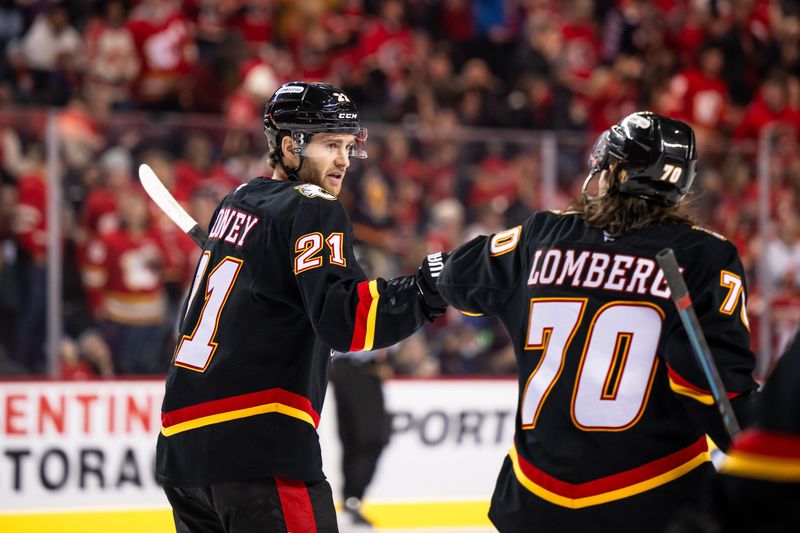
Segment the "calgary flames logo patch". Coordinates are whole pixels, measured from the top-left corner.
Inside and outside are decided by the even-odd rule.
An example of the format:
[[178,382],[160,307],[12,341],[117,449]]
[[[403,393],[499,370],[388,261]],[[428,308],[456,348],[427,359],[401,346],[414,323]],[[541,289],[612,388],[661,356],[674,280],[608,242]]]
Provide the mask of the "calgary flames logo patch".
[[332,201],[337,199],[337,197],[319,186],[315,184],[307,183],[303,183],[303,184],[293,187],[303,195],[309,198],[313,198],[317,197]]

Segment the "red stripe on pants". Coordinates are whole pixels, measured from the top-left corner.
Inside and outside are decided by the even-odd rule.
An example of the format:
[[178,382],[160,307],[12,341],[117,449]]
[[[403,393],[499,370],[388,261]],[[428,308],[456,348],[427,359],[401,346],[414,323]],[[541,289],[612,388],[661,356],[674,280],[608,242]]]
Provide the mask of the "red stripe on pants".
[[311,502],[306,485],[303,481],[275,478],[278,493],[288,533],[317,533],[316,523]]

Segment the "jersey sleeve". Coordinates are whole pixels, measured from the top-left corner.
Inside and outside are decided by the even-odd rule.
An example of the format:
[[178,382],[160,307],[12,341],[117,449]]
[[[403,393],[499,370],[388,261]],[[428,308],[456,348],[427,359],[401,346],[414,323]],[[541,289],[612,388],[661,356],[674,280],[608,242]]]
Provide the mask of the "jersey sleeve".
[[[746,427],[751,417],[752,403],[757,385],[752,376],[755,365],[755,356],[750,347],[750,335],[746,309],[746,284],[743,268],[735,248],[728,243],[720,250],[707,250],[703,261],[719,257],[701,276],[687,277],[690,293],[697,316],[723,383],[741,425]],[[676,319],[668,332],[664,347],[670,388],[682,399],[692,415],[719,446],[725,448],[729,440],[725,431],[706,378],[693,352],[687,335],[681,323]]]
[[392,345],[415,332],[425,321],[419,293],[412,276],[397,278],[388,281],[383,279],[366,279],[354,256],[352,230],[349,219],[338,201],[321,198],[302,203],[292,218],[289,245],[291,266],[308,316],[319,338],[337,351],[348,352],[377,349]]
[[474,314],[496,314],[519,285],[523,262],[521,242],[524,226],[517,226],[490,236],[479,236],[462,245],[451,253],[437,282],[437,287],[441,295],[450,305],[463,312]]

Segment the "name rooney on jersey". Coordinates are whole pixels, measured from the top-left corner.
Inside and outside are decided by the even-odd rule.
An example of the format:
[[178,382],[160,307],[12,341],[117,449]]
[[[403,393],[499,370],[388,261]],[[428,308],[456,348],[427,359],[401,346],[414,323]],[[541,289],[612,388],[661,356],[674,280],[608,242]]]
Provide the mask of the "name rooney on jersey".
[[655,297],[667,299],[671,296],[662,271],[653,259],[625,254],[610,254],[601,252],[552,249],[539,249],[534,254],[533,265],[528,278],[527,286],[542,285],[569,285],[582,288],[610,290],[642,295],[648,294]]
[[231,208],[223,208],[219,212],[215,222],[209,234],[209,239],[219,239],[237,246],[242,246],[249,233],[258,221],[259,217]]

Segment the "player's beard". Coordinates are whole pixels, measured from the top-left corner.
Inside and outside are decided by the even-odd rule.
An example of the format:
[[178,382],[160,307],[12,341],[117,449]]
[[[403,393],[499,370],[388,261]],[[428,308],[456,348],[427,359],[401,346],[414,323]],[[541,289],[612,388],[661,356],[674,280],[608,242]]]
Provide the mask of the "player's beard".
[[311,183],[317,185],[333,195],[338,196],[341,190],[341,184],[343,180],[327,182],[331,180],[326,180],[326,169],[322,169],[313,158],[306,157],[297,175],[300,180],[306,183]]

